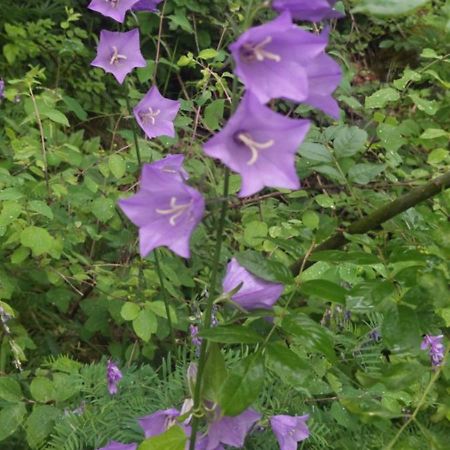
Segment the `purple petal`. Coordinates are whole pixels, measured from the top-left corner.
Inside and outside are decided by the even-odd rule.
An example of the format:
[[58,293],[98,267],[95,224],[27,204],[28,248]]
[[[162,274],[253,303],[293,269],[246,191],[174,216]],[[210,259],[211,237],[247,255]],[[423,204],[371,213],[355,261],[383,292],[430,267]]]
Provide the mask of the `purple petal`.
[[179,410],[173,409],[169,409],[158,411],[150,415],[141,418],[137,421],[143,430],[146,438],[152,437],[164,433],[174,422],[175,418],[179,416]]
[[131,9],[140,0],[92,0],[88,7],[90,9],[100,13],[105,16],[109,17],[123,24],[125,18],[126,12]]
[[339,18],[344,16],[337,11],[332,9],[337,0],[274,0],[272,6],[277,12],[289,11],[293,18],[300,20],[304,20],[316,22],[326,19]]
[[302,441],[309,437],[309,430],[306,422],[310,415],[299,416],[277,415],[271,418],[270,421],[273,431],[280,445],[280,450],[297,450],[297,443]]
[[125,444],[115,441],[110,441],[106,446],[99,449],[97,450],[136,450],[138,445],[134,443],[130,444]]
[[132,9],[136,11],[148,11],[153,12],[157,11],[157,5],[163,0],[139,0],[133,7]]

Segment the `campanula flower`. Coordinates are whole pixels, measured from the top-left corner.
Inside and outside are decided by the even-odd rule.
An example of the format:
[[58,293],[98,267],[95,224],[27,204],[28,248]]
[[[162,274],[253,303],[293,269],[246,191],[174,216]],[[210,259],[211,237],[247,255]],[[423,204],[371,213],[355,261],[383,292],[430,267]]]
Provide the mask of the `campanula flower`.
[[100,40],[97,51],[97,56],[91,63],[92,66],[103,68],[105,72],[112,73],[119,83],[122,84],[127,74],[137,67],[146,67],[146,62],[141,53],[140,48],[139,30],[137,28],[127,32],[111,32],[103,29],[100,34]]
[[118,386],[117,388],[118,383],[123,377],[123,376],[120,370],[116,364],[110,360],[109,360],[107,364],[107,376],[108,390],[111,395],[115,395],[118,391]]
[[139,228],[139,235],[140,253],[142,257],[146,256],[154,249],[161,246],[166,246],[179,255],[185,258],[190,258],[189,244],[191,235],[201,220],[204,212],[204,199],[200,193],[176,178],[172,174],[168,174],[147,164],[144,168],[141,178],[140,189],[136,194],[129,198],[118,202],[125,215]]
[[171,154],[160,160],[154,162],[150,164],[144,164],[142,169],[142,173],[141,182],[145,184],[148,180],[151,180],[151,174],[147,173],[156,169],[165,174],[171,176],[175,179],[181,181],[187,180],[189,176],[187,172],[183,167],[184,155],[180,154]]
[[429,350],[429,354],[431,362],[433,366],[440,366],[444,358],[445,348],[442,342],[443,335],[431,336],[433,335],[425,335],[421,344],[421,350]]
[[281,295],[284,289],[283,285],[267,281],[257,277],[241,266],[235,258],[232,258],[227,267],[227,271],[222,284],[224,293],[230,292],[242,283],[242,286],[237,293],[232,296],[231,300],[238,304],[246,310],[259,309],[270,309],[275,303]]
[[254,194],[266,186],[278,188],[298,189],[300,184],[295,166],[295,155],[306,135],[310,125],[308,121],[288,118],[271,110],[268,106],[261,105],[253,93],[247,92],[237,109],[224,128],[204,145],[204,150],[207,155],[219,159],[232,170],[240,174],[242,178],[242,185],[239,196],[244,197]]
[[105,16],[109,17],[123,24],[127,11],[131,9],[139,0],[92,0],[88,7],[90,9],[100,13]]
[[133,7],[132,9],[136,11],[149,11],[153,12],[157,11],[157,5],[163,0],[139,0]]
[[180,107],[180,102],[163,97],[156,86],[153,86],[145,96],[133,110],[135,118],[140,126],[144,131],[148,138],[152,138],[163,135],[171,137],[175,137],[175,131],[173,123]]
[[[317,35],[303,30],[294,24],[289,13],[285,12],[272,21],[249,29],[240,36],[230,47],[236,66],[235,71],[247,89],[253,92],[262,103],[267,103],[270,99],[279,98],[284,98],[299,102],[305,101],[309,94],[307,66],[315,58],[325,51],[328,39],[327,32]],[[327,73],[327,67],[323,67],[325,74]]]
[[272,429],[279,443],[281,450],[297,450],[297,443],[302,441],[309,437],[309,430],[306,422],[310,416],[306,415],[300,416],[277,415],[270,418]]
[[161,410],[154,413],[150,415],[143,417],[138,420],[139,424],[143,430],[146,438],[152,437],[163,433],[172,426],[177,423],[176,418],[179,417],[180,413],[177,409],[171,408],[172,409]]
[[134,444],[125,444],[115,441],[111,441],[111,442],[107,444],[108,445],[97,450],[136,450],[137,448],[137,444],[133,443]]
[[343,14],[333,9],[334,6],[337,0],[275,0],[272,2],[272,6],[277,12],[289,11],[294,19],[316,22],[326,19],[330,19],[343,17]]

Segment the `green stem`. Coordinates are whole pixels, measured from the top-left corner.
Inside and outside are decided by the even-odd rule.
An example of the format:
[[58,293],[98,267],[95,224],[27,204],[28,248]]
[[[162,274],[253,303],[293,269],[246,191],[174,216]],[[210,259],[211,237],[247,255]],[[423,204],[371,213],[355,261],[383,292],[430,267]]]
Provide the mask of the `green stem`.
[[[223,196],[222,206],[219,219],[217,223],[216,243],[210,282],[210,291],[205,312],[203,328],[207,329],[211,327],[213,304],[216,294],[217,277],[218,277],[225,222],[228,205],[229,183],[230,173],[228,168],[225,169]],[[206,357],[207,343],[204,338],[201,345],[197,376],[195,385],[194,398],[194,413],[200,409],[201,397],[202,379],[206,362]],[[195,450],[196,437],[199,424],[199,417],[194,414],[193,418],[190,445],[189,450]]]
[[[138,139],[136,128],[136,125],[134,120],[132,120],[132,129],[135,147],[136,155],[139,167],[142,164]],[[132,117],[133,117],[133,113],[129,97],[129,83],[128,80],[126,84],[125,97],[126,103],[128,111],[128,114]]]

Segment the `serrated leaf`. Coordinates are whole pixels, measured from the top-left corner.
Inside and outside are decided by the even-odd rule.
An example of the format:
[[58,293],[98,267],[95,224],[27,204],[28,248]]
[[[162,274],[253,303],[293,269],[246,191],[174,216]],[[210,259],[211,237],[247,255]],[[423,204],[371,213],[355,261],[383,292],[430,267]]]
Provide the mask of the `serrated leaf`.
[[320,144],[307,142],[301,145],[299,152],[301,156],[308,159],[312,161],[323,162],[327,163],[333,160],[331,153],[326,149],[326,147]]
[[365,107],[369,109],[379,108],[383,108],[389,103],[397,101],[400,99],[400,95],[398,91],[389,87],[381,89],[370,96],[366,98]]
[[115,178],[119,179],[123,177],[125,175],[126,171],[126,163],[124,159],[118,154],[114,154],[109,157],[108,162],[108,166],[111,172],[114,176]]
[[52,381],[48,378],[39,376],[33,379],[30,385],[30,391],[33,398],[37,401],[43,403],[50,401],[55,399],[55,389]]
[[248,327],[236,325],[230,325],[228,326],[220,326],[207,329],[200,331],[199,336],[208,340],[211,342],[231,344],[255,344],[263,341],[263,337]]
[[35,201],[30,201],[28,204],[28,208],[32,211],[36,212],[46,217],[52,221],[54,217],[52,209],[44,202],[42,201],[33,200]]
[[52,432],[56,419],[63,414],[60,409],[48,405],[39,405],[34,407],[32,412],[25,422],[26,439],[31,448],[39,448],[48,435]]
[[50,252],[54,248],[55,242],[54,238],[50,235],[46,229],[34,226],[30,226],[23,230],[20,236],[21,244],[26,247],[30,248],[32,251],[34,256],[39,256]]
[[355,126],[351,127],[347,127],[340,129],[337,133],[333,143],[335,152],[337,158],[341,158],[354,156],[356,154],[360,151],[364,149],[366,142],[368,138],[367,132]]
[[211,102],[205,109],[204,117],[203,119],[206,125],[209,129],[214,130],[218,129],[223,118],[224,111],[224,107],[225,103],[223,99],[218,99]]
[[383,164],[361,163],[362,164],[357,164],[351,167],[348,173],[349,180],[355,183],[363,185],[368,184],[384,171],[385,167]]
[[139,312],[137,317],[133,321],[133,328],[137,336],[143,340],[143,341],[148,342],[152,334],[156,333],[158,327],[157,324],[157,319],[154,313],[148,309],[144,309]]

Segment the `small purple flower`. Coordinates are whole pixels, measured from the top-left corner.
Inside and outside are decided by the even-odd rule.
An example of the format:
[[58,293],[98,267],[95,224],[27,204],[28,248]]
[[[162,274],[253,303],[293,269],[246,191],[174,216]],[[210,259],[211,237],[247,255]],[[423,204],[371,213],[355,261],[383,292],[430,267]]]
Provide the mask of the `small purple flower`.
[[316,22],[326,19],[340,18],[344,15],[333,9],[333,7],[337,0],[274,0],[272,6],[277,12],[289,11],[294,19]]
[[297,443],[309,438],[309,430],[306,422],[310,415],[297,416],[277,415],[270,418],[272,429],[279,443],[281,450],[297,450]]
[[283,285],[267,281],[259,278],[252,274],[239,264],[233,257],[227,267],[227,271],[222,284],[224,293],[230,292],[242,283],[242,286],[238,292],[232,296],[232,300],[247,310],[258,309],[256,308],[266,309],[270,309],[275,303],[281,295],[284,289]]
[[130,444],[125,444],[115,441],[111,441],[106,446],[99,449],[97,450],[136,450],[138,445],[134,443]]
[[145,164],[142,172],[140,190],[134,195],[127,199],[119,200],[119,205],[128,218],[139,228],[140,255],[146,257],[155,247],[166,246],[179,255],[185,258],[190,258],[189,244],[191,235],[200,222],[204,212],[204,199],[199,192],[184,183],[171,174],[160,170],[160,162],[156,162],[156,167],[152,164]]
[[105,16],[109,17],[123,24],[127,11],[131,9],[139,0],[92,0],[88,7],[88,8],[92,10],[100,13]]
[[443,335],[431,336],[433,335],[425,335],[421,344],[421,350],[429,350],[429,355],[433,366],[440,366],[444,358],[445,348],[442,342]]
[[198,326],[194,325],[195,324],[190,324],[190,329],[191,341],[193,345],[197,347],[201,346],[202,340],[198,335],[199,331]]
[[144,131],[148,138],[152,138],[163,135],[171,137],[175,137],[175,131],[173,123],[180,107],[180,102],[168,99],[163,97],[156,86],[153,86],[145,96],[134,109],[134,115],[139,125]]
[[118,391],[118,386],[117,388],[118,383],[123,377],[123,376],[120,370],[116,364],[110,360],[108,360],[107,367],[107,376],[108,390],[111,395],[115,395]]
[[108,73],[112,73],[119,83],[122,84],[127,74],[137,67],[145,67],[147,63],[143,57],[140,48],[139,30],[137,28],[127,32],[111,32],[103,29],[100,34],[100,40],[97,51],[97,56],[91,63],[92,66],[103,68]]
[[375,328],[369,333],[369,337],[372,341],[377,343],[381,341],[382,337],[381,334],[377,328]]
[[3,97],[4,98],[5,83],[3,79],[0,79],[0,101]]
[[[261,103],[266,103],[273,98],[286,98],[298,102],[302,102],[306,100],[309,94],[309,82],[306,68],[312,60],[324,52],[328,39],[328,32],[317,35],[301,29],[293,23],[289,13],[285,12],[274,20],[265,24],[251,28],[242,34],[230,47],[236,66],[235,72],[247,88],[255,94]],[[328,67],[323,67],[324,74],[328,74]]]
[[260,103],[252,93],[247,92],[239,106],[224,128],[204,145],[204,150],[207,155],[219,159],[232,170],[240,174],[242,178],[242,185],[239,196],[244,197],[254,194],[266,186],[277,188],[298,189],[300,184],[295,165],[295,156],[309,129],[309,121],[288,118],[273,111]]
[[145,11],[156,12],[157,10],[157,5],[163,0],[139,0],[133,7],[132,9],[136,11]]
[[180,412],[172,407],[171,409],[161,410],[154,413],[150,415],[143,417],[138,420],[139,424],[143,430],[146,438],[156,436],[163,433],[172,426],[177,423],[176,418],[180,416]]

